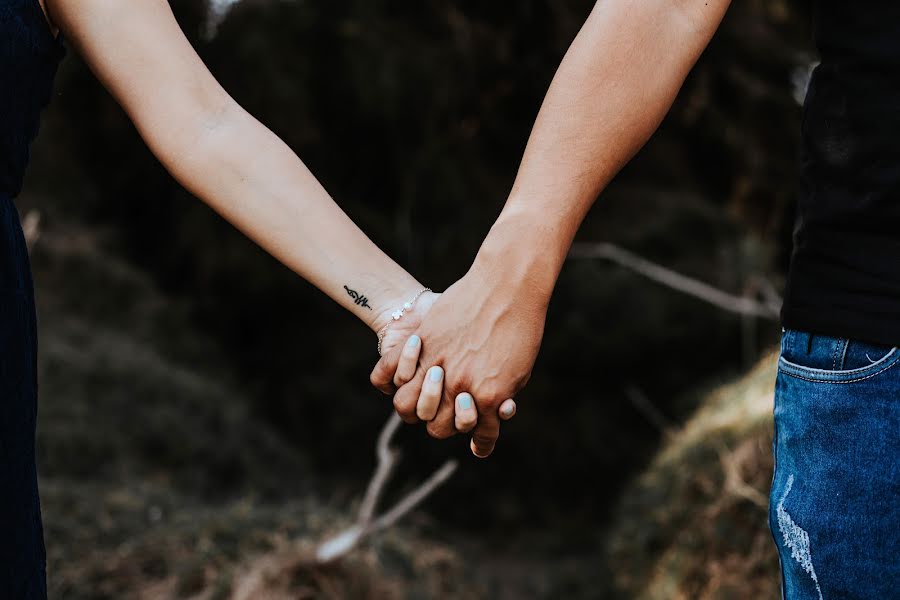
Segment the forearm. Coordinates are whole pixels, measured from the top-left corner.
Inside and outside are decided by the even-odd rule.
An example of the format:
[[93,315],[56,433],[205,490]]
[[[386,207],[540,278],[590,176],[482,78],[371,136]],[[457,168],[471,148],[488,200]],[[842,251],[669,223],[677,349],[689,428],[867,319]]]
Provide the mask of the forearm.
[[46,2],[52,17],[99,78],[127,112],[148,146],[176,179],[278,259],[377,330],[390,313],[421,288],[417,282],[376,247],[339,208],[305,166],[284,143],[240,107],[213,78],[182,33],[165,0],[54,0]]
[[300,160],[281,140],[234,103],[230,103],[221,116],[202,134],[190,159],[168,161],[170,170],[183,185],[280,261],[359,317],[375,330],[382,326],[388,313],[398,307],[423,286],[381,251],[334,202],[327,192]]
[[531,134],[509,200],[478,255],[483,268],[497,269],[527,277],[538,297],[548,299],[577,230],[597,196],[659,126],[689,72],[720,23],[730,0],[606,0],[597,4],[565,56],[548,91]]

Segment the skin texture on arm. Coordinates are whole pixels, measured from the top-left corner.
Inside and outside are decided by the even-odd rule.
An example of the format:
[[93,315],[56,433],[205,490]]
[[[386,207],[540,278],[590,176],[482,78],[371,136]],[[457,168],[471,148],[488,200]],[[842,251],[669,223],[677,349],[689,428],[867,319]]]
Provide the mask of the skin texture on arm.
[[[445,370],[444,391],[436,417],[428,423],[428,431],[437,438],[454,434],[453,402],[459,392],[471,392],[478,407],[478,424],[473,432],[472,451],[483,458],[491,453],[499,433],[498,405],[521,389],[528,380],[540,346],[549,299],[577,229],[600,192],[643,145],[661,123],[687,75],[720,24],[730,0],[600,0],[595,7],[566,54],[547,93],[528,142],[512,191],[502,212],[486,238],[469,272],[435,302],[422,326],[416,332],[424,342],[420,366],[413,378],[396,392],[394,405],[403,417],[414,416],[426,368],[437,364]],[[397,350],[381,360],[371,375],[373,384],[386,391],[391,385],[399,355]]]
[[214,79],[181,31],[166,0],[45,0],[45,7],[54,25],[60,28],[99,79],[126,111],[150,149],[178,181],[276,258],[377,330],[389,319],[389,314],[423,287],[374,245],[336,204],[298,157],[276,136],[241,108]]

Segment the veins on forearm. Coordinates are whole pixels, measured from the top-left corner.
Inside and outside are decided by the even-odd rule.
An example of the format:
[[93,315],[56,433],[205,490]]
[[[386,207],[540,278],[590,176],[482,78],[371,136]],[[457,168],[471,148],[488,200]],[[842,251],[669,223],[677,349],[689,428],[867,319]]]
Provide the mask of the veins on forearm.
[[349,296],[353,299],[355,304],[363,307],[369,310],[373,310],[369,303],[368,304],[369,299],[364,295],[350,288],[346,285],[343,285],[344,288]]

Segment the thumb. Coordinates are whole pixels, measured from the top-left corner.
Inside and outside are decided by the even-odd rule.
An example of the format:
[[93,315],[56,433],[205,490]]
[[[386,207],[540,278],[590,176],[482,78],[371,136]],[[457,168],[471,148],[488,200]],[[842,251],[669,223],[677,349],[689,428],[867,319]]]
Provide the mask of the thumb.
[[387,395],[392,395],[396,390],[393,381],[394,375],[397,369],[404,345],[397,345],[385,354],[378,362],[370,375],[370,381],[375,388]]

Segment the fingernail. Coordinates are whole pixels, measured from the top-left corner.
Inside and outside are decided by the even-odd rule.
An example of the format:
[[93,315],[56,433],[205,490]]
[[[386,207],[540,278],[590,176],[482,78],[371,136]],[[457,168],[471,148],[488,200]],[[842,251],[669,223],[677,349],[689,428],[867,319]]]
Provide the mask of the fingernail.
[[512,405],[508,405],[508,406],[503,407],[503,411],[502,411],[505,416],[510,416],[512,415],[514,411],[514,407]]
[[461,410],[469,410],[472,406],[473,399],[471,395],[467,393],[461,393],[457,398],[458,408]]
[[437,382],[441,380],[443,376],[443,370],[440,366],[435,366],[430,369],[429,374],[429,379],[433,382]]
[[420,338],[416,335],[412,335],[408,340],[407,345],[409,347],[413,347],[417,346],[420,342]]

